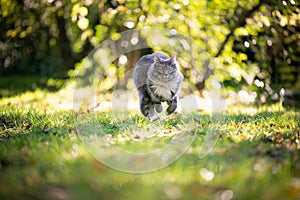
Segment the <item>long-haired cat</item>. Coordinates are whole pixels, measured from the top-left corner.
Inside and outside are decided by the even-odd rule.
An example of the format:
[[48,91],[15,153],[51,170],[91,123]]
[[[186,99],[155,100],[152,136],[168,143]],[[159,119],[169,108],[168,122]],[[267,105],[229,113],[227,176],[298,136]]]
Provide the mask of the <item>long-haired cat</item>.
[[169,57],[161,53],[154,53],[147,55],[143,56],[137,63],[135,67],[133,77],[139,96],[141,113],[146,116],[152,121],[159,119],[158,113],[162,112],[163,108],[161,102],[167,102],[168,106],[166,112],[168,115],[174,112],[177,108],[178,94],[183,77],[180,71],[176,61],[176,56]]

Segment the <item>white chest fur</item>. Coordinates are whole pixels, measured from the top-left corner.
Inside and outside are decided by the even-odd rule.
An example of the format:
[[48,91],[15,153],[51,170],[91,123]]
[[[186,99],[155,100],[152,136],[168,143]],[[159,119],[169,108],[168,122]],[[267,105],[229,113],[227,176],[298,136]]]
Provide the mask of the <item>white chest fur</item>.
[[166,86],[168,85],[164,86],[156,84],[154,85],[152,85],[152,87],[154,90],[155,95],[160,96],[167,100],[170,100],[172,97],[171,90],[172,89]]
[[[151,88],[155,95],[162,97],[167,100],[171,100],[172,96],[174,95],[178,95],[177,94],[179,90],[180,84],[181,83],[183,79],[183,75],[179,72],[179,74],[178,72],[174,79],[168,82],[163,81],[155,79],[154,80],[150,73],[148,71],[148,75],[149,79],[147,81],[149,85],[149,80],[151,81],[153,85],[152,84]],[[171,94],[173,93],[173,95]]]

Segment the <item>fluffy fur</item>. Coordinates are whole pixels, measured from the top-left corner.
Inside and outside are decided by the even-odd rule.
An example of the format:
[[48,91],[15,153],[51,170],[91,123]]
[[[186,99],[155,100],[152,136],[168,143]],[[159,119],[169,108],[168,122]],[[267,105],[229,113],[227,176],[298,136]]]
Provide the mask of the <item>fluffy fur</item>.
[[176,60],[176,56],[169,57],[163,54],[159,53],[155,53],[153,54],[145,55],[139,60],[135,67],[133,76],[135,84],[139,94],[140,104],[140,109],[143,115],[148,117],[151,121],[155,120],[159,118],[156,112],[162,112],[163,108],[162,107],[161,102],[167,102],[168,106],[166,111],[168,115],[172,113],[177,109],[178,94],[183,77],[179,70]]

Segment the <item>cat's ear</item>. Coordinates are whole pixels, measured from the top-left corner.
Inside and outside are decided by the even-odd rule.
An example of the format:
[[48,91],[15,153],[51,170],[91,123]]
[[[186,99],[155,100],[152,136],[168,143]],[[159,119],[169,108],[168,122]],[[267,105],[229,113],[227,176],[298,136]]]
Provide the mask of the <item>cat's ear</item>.
[[160,61],[160,57],[156,54],[154,58],[154,62],[157,63],[161,62]]
[[174,55],[170,58],[171,62],[175,63],[176,61],[176,55]]

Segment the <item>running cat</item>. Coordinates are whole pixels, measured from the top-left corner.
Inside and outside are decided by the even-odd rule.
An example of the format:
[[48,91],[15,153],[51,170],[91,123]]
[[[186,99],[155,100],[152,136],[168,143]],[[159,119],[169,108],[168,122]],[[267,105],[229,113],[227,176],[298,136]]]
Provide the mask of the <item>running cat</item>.
[[155,53],[143,56],[137,63],[134,70],[133,77],[136,87],[138,91],[140,102],[140,109],[142,114],[147,117],[152,121],[159,119],[158,113],[162,112],[163,108],[161,102],[167,102],[168,106],[166,112],[168,115],[174,112],[177,108],[178,94],[183,77],[180,71],[176,61],[176,56],[169,57],[161,53]]

